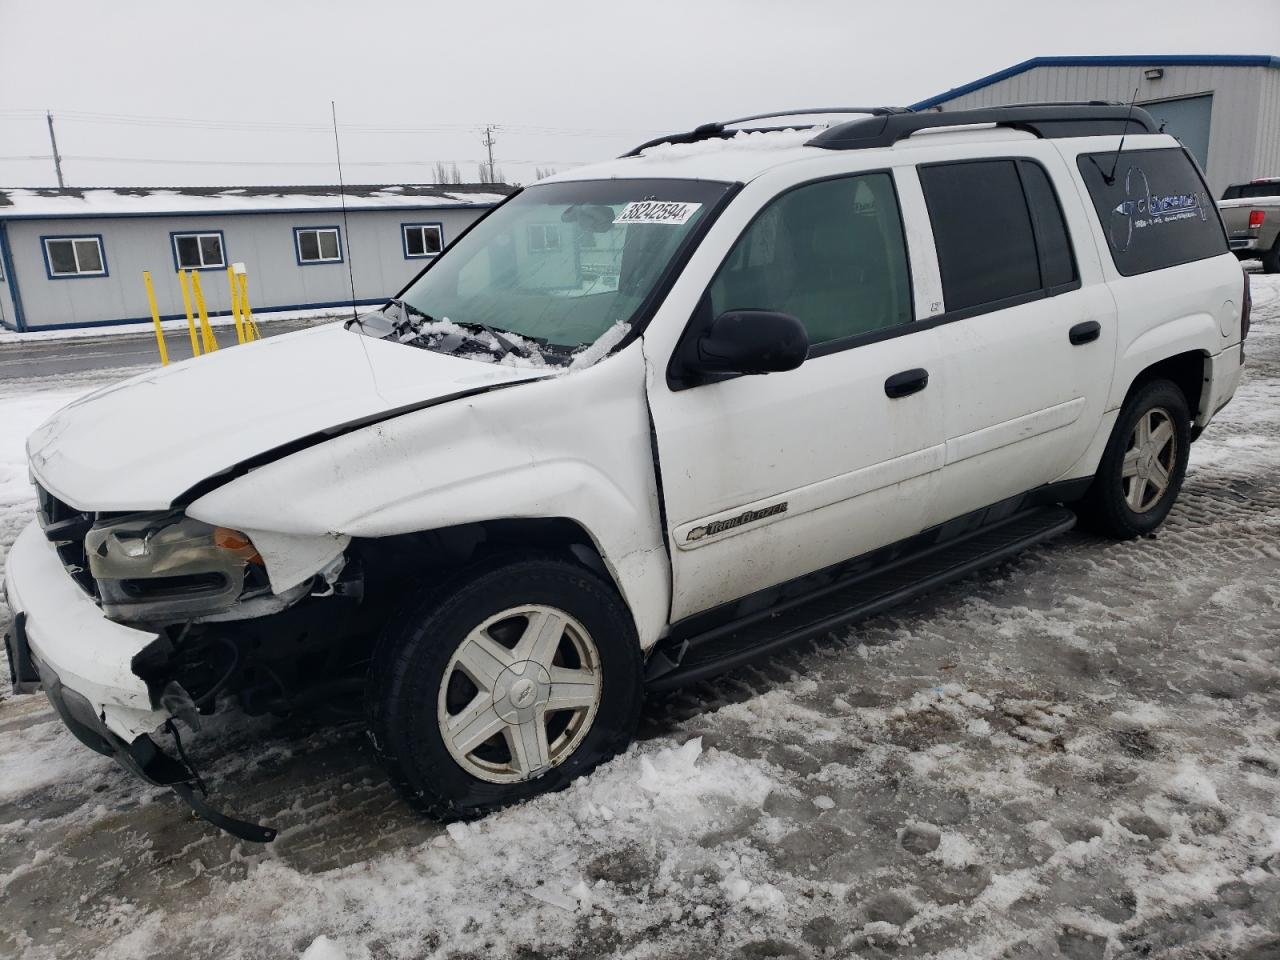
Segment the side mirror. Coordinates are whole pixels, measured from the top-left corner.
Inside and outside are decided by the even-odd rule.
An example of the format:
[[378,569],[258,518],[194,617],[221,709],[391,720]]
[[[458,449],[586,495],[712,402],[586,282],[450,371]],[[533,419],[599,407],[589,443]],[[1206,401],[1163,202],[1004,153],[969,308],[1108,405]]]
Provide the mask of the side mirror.
[[697,356],[700,372],[718,374],[762,374],[792,370],[800,366],[808,356],[809,342],[804,325],[794,316],[778,312],[745,309],[728,311],[718,316],[697,342]]

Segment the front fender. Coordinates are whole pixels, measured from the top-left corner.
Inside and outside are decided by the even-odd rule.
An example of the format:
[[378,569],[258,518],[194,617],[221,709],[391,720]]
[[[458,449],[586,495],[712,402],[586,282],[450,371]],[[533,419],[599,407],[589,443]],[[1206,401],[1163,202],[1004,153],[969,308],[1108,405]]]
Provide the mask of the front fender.
[[464,398],[373,425],[305,449],[235,479],[200,498],[187,509],[192,516],[248,532],[262,530],[302,538],[384,537],[474,522],[511,518],[563,517],[578,523],[593,539],[633,612],[642,643],[648,646],[659,637],[669,610],[670,570],[662,538],[640,350],[631,347],[587,369],[486,394]]

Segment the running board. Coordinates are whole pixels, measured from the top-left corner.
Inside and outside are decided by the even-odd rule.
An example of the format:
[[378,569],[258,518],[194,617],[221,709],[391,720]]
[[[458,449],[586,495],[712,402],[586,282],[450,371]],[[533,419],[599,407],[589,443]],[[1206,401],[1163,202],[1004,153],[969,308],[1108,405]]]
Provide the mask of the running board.
[[648,660],[647,685],[650,690],[666,690],[692,683],[759,659],[790,644],[813,638],[868,617],[1001,560],[1074,527],[1076,515],[1064,506],[1054,505],[1027,510],[958,538],[906,555],[881,568],[827,586],[798,603],[745,618],[690,637],[661,645]]

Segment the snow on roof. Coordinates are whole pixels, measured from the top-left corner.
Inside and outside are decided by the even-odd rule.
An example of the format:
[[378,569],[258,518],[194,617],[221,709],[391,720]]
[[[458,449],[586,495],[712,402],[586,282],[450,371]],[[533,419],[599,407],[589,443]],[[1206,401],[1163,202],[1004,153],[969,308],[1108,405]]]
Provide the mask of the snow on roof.
[[[342,203],[337,185],[300,185],[292,186],[188,187],[0,188],[0,219],[34,219],[50,217],[95,217],[206,213],[243,213],[310,210],[321,211],[340,210]],[[344,188],[348,210],[395,208],[421,209],[430,207],[493,206],[515,189],[507,184],[421,184],[353,185]]]
[[802,128],[770,131],[741,131],[730,137],[716,137],[691,143],[663,144],[648,148],[636,157],[625,157],[589,166],[578,167],[542,182],[611,178],[684,178],[726,181],[746,181],[773,167],[790,160],[829,155],[829,151],[803,145],[827,127],[824,123]]

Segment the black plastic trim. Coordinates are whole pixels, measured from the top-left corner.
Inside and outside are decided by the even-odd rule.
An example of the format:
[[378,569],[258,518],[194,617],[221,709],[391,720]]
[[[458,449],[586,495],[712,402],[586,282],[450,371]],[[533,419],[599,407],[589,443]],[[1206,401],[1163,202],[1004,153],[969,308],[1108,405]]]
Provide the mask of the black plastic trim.
[[1158,126],[1146,110],[1128,105],[1100,105],[1092,103],[1013,105],[960,111],[893,114],[852,121],[829,128],[809,140],[805,145],[834,150],[847,150],[889,147],[919,131],[955,126],[990,124],[1029,132],[1040,138],[1057,138],[1158,133]]
[[760,114],[723,121],[713,121],[699,126],[690,131],[665,135],[648,141],[623,154],[620,158],[636,157],[645,150],[659,145],[692,143],[710,139],[730,137],[740,132],[771,132],[790,129],[805,129],[817,125],[806,123],[771,127],[729,130],[729,127],[759,120],[801,116],[841,114],[862,114],[878,116],[907,112],[906,108],[883,106],[879,107],[853,107],[809,108]]
[[26,611],[19,611],[14,614],[9,630],[5,632],[3,639],[8,662],[10,683],[12,691],[15,695],[33,693],[41,686],[40,676],[34,664],[25,628],[27,616]]
[[[855,575],[832,580],[807,594],[799,595],[693,636],[673,634],[656,650],[646,679],[650,690],[665,690],[692,683],[756,660],[783,647],[812,638],[870,616],[1013,555],[1032,545],[1069,530],[1077,522],[1074,514],[1064,507],[1044,506],[1009,513],[957,536],[908,552],[903,552],[883,564],[874,564]],[[788,613],[802,618],[810,602],[834,599],[839,593],[861,589],[868,595],[860,602],[837,611],[800,620],[791,626],[773,620]],[[932,560],[936,570],[913,577],[912,564],[923,563],[927,571]],[[982,544],[983,538],[997,537],[996,544]],[[751,638],[753,628],[760,636]]]
[[672,624],[668,641],[691,639],[727,625],[739,625],[750,620],[770,617],[781,609],[801,604],[829,588],[834,581],[855,577],[870,569],[883,567],[958,539],[1000,522],[1014,514],[1034,507],[1075,501],[1083,497],[1092,481],[1092,476],[1081,479],[1051,483],[973,511],[881,548],[689,616]]

